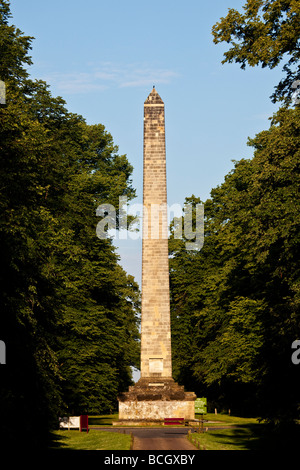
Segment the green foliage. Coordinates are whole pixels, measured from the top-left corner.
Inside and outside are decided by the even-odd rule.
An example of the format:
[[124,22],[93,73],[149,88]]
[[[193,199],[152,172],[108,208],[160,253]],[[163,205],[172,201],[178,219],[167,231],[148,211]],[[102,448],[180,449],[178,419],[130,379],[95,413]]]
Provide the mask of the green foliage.
[[299,374],[291,360],[291,344],[300,336],[299,319],[299,228],[300,224],[299,189],[299,174],[300,160],[299,145],[300,125],[299,106],[289,109],[293,81],[299,78],[299,1],[273,1],[247,0],[243,14],[233,9],[213,27],[214,43],[227,42],[231,47],[227,51],[223,62],[237,62],[243,69],[248,65],[274,68],[284,61],[286,77],[279,83],[272,97],[274,101],[285,100],[285,105],[273,117],[270,128],[248,141],[254,149],[254,157],[250,160],[242,159],[234,164],[234,169],[226,176],[223,184],[211,191],[211,198],[205,202],[205,241],[201,252],[186,252],[183,241],[170,240],[171,311],[173,328],[174,376],[200,396],[210,396],[210,402],[239,412],[254,413],[273,423],[291,422],[299,417]]
[[10,8],[10,1],[1,0],[0,7],[0,23],[1,27],[0,36],[0,55],[1,59],[0,68],[0,76],[1,80],[6,81],[11,79],[14,82],[18,84],[22,83],[29,75],[24,67],[24,64],[28,65],[32,64],[31,58],[28,54],[29,49],[31,49],[31,43],[34,37],[25,36],[19,29],[12,25],[9,25],[9,18],[11,17]]
[[[248,298],[237,298],[230,304],[226,315],[226,319],[214,341],[209,342],[205,350],[199,353],[199,362],[195,366],[195,370],[196,374],[205,375],[205,381],[208,385],[216,382],[220,383],[224,377],[230,380],[237,381],[244,383],[253,382],[255,379],[255,371],[253,364],[262,345],[262,334],[261,330],[262,326],[259,320],[259,302]],[[215,347],[218,342],[218,348]]]
[[118,197],[125,194],[130,201],[135,193],[130,180],[132,168],[124,154],[120,156],[111,136],[101,124],[89,126],[82,117],[68,112],[63,98],[53,98],[44,82],[30,80],[25,66],[31,63],[28,56],[31,40],[8,22],[10,15],[8,2],[0,0],[0,41],[1,55],[0,78],[5,81],[7,93],[6,105],[0,108],[0,218],[1,294],[0,298],[1,320],[1,340],[5,341],[7,349],[7,366],[1,369],[0,405],[5,440],[11,439],[19,415],[25,425],[30,446],[45,444],[48,431],[61,413],[101,412],[115,407],[117,393],[132,382],[130,366],[138,363],[138,342],[137,315],[139,308],[139,294],[137,284],[120,267],[115,249],[110,239],[99,240],[96,235],[96,208],[103,203],[118,205]]
[[273,68],[277,66],[283,61],[285,62],[283,69],[286,77],[278,84],[272,98],[274,102],[283,98],[289,99],[294,91],[290,85],[300,77],[299,57],[300,19],[300,6],[298,0],[248,0],[244,6],[244,14],[230,8],[227,15],[214,25],[212,31],[215,43],[225,42],[230,44],[231,48],[225,52],[223,63],[239,63],[244,70],[247,65]]
[[296,368],[291,361],[291,343],[300,336],[299,319],[299,243],[300,209],[299,205],[300,163],[299,141],[300,127],[300,112],[298,107],[294,109],[281,109],[274,117],[269,130],[262,132],[248,143],[254,147],[254,157],[250,160],[240,160],[226,177],[222,185],[212,190],[210,199],[205,202],[205,241],[202,250],[193,255],[185,251],[183,243],[175,252],[170,241],[170,266],[174,347],[174,371],[178,379],[203,395],[209,394],[222,405],[241,410],[247,401],[247,409],[259,413],[264,418],[276,421],[298,418],[299,401],[296,391],[299,385]]

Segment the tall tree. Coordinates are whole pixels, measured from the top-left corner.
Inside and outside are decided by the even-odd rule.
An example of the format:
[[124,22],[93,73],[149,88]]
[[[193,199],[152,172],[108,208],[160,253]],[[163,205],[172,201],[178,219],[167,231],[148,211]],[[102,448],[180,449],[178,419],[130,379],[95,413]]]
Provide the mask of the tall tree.
[[25,67],[31,63],[28,53],[32,40],[9,23],[9,2],[0,0],[0,15],[1,79],[5,81],[7,94],[6,106],[0,106],[0,220],[1,294],[0,298],[1,320],[0,336],[7,349],[7,365],[1,368],[1,384],[0,397],[2,442],[15,442],[16,425],[21,415],[23,426],[22,441],[17,444],[32,447],[47,445],[48,430],[57,422],[60,412],[105,411],[115,404],[117,392],[131,381],[130,366],[136,364],[138,346],[137,313],[139,306],[139,295],[136,282],[121,269],[115,249],[110,239],[99,240],[96,235],[97,216],[96,209],[99,204],[108,203],[118,206],[118,197],[125,194],[129,200],[135,195],[130,180],[132,168],[124,154],[120,156],[111,136],[100,123],[89,127],[82,117],[68,112],[63,98],[53,98],[44,82],[31,80]]
[[299,372],[291,360],[291,344],[300,336],[299,271],[299,177],[300,154],[299,150],[300,110],[296,109],[281,109],[274,117],[270,129],[262,132],[248,142],[254,149],[254,158],[235,162],[235,168],[226,176],[223,184],[211,191],[211,198],[205,202],[205,241],[202,250],[197,253],[187,253],[183,244],[173,247],[170,240],[171,253],[170,266],[172,301],[172,316],[174,336],[180,333],[186,349],[183,354],[175,344],[175,370],[180,380],[184,383],[188,374],[189,385],[194,390],[207,394],[221,406],[228,407],[238,412],[252,412],[273,423],[292,422],[299,418]]
[[230,63],[235,62],[240,64],[243,70],[246,65],[268,67],[272,69],[282,63],[285,76],[276,87],[272,97],[273,102],[284,99],[288,102],[297,87],[296,83],[300,78],[300,67],[299,63],[300,55],[300,6],[298,0],[247,0],[243,8],[245,13],[241,13],[234,9],[229,9],[227,16],[215,24],[212,30],[215,43],[225,42],[231,45],[230,49],[225,52],[223,63]]

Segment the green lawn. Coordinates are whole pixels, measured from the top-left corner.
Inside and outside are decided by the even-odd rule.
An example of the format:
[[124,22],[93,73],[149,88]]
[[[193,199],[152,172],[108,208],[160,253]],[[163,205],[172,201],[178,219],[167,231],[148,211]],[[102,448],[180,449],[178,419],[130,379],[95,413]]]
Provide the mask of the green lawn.
[[[253,450],[264,451],[293,450],[298,447],[300,439],[300,429],[299,425],[281,432],[274,432],[266,424],[260,423],[255,419],[251,418],[242,418],[225,415],[206,414],[204,418],[212,422],[204,423],[204,428],[205,432],[199,433],[192,433],[189,438],[193,442],[195,446],[202,450]],[[222,429],[225,425],[227,429]],[[219,427],[220,429],[211,429]]]
[[117,421],[118,419],[118,413],[114,413],[116,414],[100,415],[89,416],[88,420],[90,428],[94,428],[102,426],[111,426],[113,421]]
[[116,432],[109,432],[105,431],[91,430],[87,433],[76,430],[61,430],[53,432],[53,442],[51,448],[52,449],[81,450],[129,450],[131,443],[131,436],[127,434],[123,434]]
[[225,414],[220,414],[208,413],[204,415],[203,416],[196,413],[195,418],[197,419],[202,418],[205,420],[204,423],[204,427],[218,426],[231,425],[242,425],[257,424],[258,420],[255,418],[246,418],[233,416]]
[[[199,433],[193,433],[190,435],[190,439],[196,446],[202,450],[248,450],[254,447],[257,442],[258,438],[254,430],[261,426],[255,418],[242,418],[228,415],[207,413],[205,416],[196,415],[196,419],[204,418],[203,428],[205,432]],[[230,428],[228,429],[221,429],[225,426]],[[210,429],[220,427],[220,430]]]
[[116,432],[110,432],[98,430],[94,428],[112,426],[112,422],[118,419],[118,412],[116,414],[89,416],[88,420],[89,424],[89,433],[81,432],[77,430],[64,430],[54,431],[52,434],[52,442],[51,449],[83,450],[130,450],[131,440],[130,435],[127,435]]
[[259,437],[251,426],[247,427],[208,431],[203,433],[193,433],[190,438],[193,443],[202,450],[260,450],[262,444]]

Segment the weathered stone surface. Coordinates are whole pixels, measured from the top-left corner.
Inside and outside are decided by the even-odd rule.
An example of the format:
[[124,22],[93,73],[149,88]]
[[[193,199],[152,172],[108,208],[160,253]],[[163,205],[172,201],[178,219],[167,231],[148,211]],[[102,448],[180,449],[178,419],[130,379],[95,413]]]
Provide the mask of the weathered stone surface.
[[119,395],[119,401],[124,401],[129,400],[133,401],[154,400],[162,400],[166,401],[173,400],[185,400],[189,401],[194,400],[194,393],[185,392],[184,387],[179,385],[171,378],[162,378],[160,377],[156,379],[152,377],[148,378],[141,378],[134,386],[130,387],[128,392],[123,393]]
[[179,385],[171,378],[156,378],[150,377],[148,378],[141,378],[134,386],[129,387],[129,391],[119,395],[119,417],[123,420],[129,419],[134,420],[145,420],[147,419],[156,420],[173,417],[183,418],[189,420],[194,419],[194,402],[196,397],[193,392],[185,392],[184,387]]
[[170,314],[169,287],[168,241],[167,210],[166,159],[165,136],[165,122],[164,103],[154,87],[144,104],[144,159],[143,182],[143,203],[144,207],[143,230],[142,267],[142,309],[141,332],[141,377],[172,377],[171,350]]
[[[164,418],[183,418],[187,420],[194,420],[194,401],[179,401],[173,400],[167,401],[159,400],[157,401],[149,400],[143,401],[132,401],[120,402],[119,407],[119,412],[122,416],[121,420],[129,420],[139,422],[143,420],[145,425],[152,420],[151,424],[159,424],[159,422],[163,422]],[[157,422],[153,423],[153,419]]]
[[194,393],[185,392],[183,387],[175,383],[172,377],[171,342],[169,278],[168,243],[167,208],[166,161],[165,136],[165,122],[164,103],[154,87],[144,104],[144,159],[143,182],[143,204],[144,208],[143,219],[142,276],[142,306],[141,329],[141,378],[135,386],[129,388],[128,392],[119,395],[119,420],[162,420],[169,417],[194,419],[194,401],[196,397]]

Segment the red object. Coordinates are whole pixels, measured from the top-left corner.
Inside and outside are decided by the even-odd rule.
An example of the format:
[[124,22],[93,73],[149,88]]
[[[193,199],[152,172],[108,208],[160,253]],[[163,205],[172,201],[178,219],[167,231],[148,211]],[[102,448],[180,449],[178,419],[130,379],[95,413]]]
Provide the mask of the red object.
[[88,415],[80,415],[80,432],[84,431],[88,432]]
[[185,421],[184,418],[165,418],[164,421],[164,425],[180,425],[184,424]]

